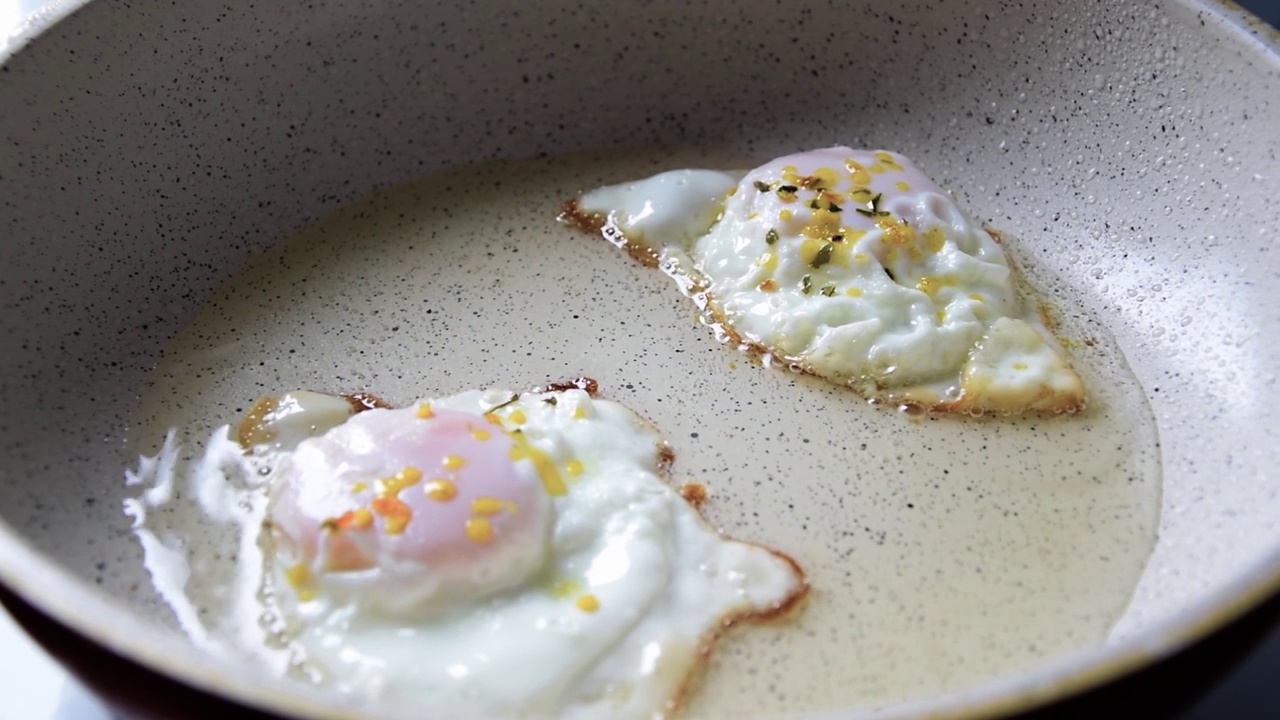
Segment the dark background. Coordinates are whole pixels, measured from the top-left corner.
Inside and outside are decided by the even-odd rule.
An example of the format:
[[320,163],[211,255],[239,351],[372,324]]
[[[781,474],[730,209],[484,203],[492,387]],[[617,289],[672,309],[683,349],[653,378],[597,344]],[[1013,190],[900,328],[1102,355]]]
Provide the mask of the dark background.
[[[1266,642],[1226,680],[1189,711],[1182,715],[1178,720],[1245,720],[1280,719],[1280,627],[1272,630]],[[1276,28],[1280,28],[1280,0],[1237,0],[1237,2]],[[1280,143],[1280,128],[1276,128],[1277,142]]]

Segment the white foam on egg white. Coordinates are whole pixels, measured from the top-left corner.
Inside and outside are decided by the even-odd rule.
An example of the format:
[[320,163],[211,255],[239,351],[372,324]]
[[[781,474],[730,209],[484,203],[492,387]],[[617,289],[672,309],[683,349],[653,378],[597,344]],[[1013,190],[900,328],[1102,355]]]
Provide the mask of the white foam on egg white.
[[660,265],[743,341],[810,372],[876,396],[926,405],[970,410],[1075,409],[1083,402],[1083,387],[1040,320],[1035,303],[1022,301],[1013,271],[997,241],[905,157],[889,152],[830,148],[778,158],[745,174],[683,169],[588,192],[577,201],[578,212],[606,217],[605,236],[642,246],[659,258]]

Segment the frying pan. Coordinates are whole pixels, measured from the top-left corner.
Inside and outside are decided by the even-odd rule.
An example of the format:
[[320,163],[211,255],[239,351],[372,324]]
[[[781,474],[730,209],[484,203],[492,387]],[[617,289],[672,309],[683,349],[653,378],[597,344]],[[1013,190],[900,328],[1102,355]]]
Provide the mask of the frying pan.
[[[1128,601],[1097,640],[1035,653],[986,676],[939,686],[909,668],[883,668],[880,678],[905,689],[896,696],[795,711],[829,717],[979,717],[1031,710],[1146,667],[1221,629],[1280,590],[1280,478],[1276,474],[1276,357],[1280,318],[1272,301],[1280,276],[1275,250],[1280,189],[1280,69],[1276,35],[1232,7],[1210,2],[805,4],[644,2],[628,6],[589,2],[503,3],[319,2],[302,9],[236,2],[103,2],[65,4],[8,42],[0,72],[0,295],[0,390],[10,410],[0,424],[0,578],[9,601],[43,619],[46,639],[59,632],[203,693],[286,717],[412,716],[413,708],[369,708],[202,651],[179,633],[153,590],[121,505],[124,473],[141,449],[126,442],[156,365],[208,296],[273,246],[349,202],[424,174],[484,161],[627,151],[627,157],[765,159],[804,147],[840,143],[901,149],[954,191],[971,213],[1013,237],[1039,288],[1116,344],[1159,430],[1159,518]],[[444,393],[480,382],[522,384],[589,371],[676,437],[677,458],[724,492],[708,517],[729,531],[814,556],[792,515],[749,521],[741,478],[761,469],[702,461],[751,442],[728,416],[736,385],[785,397],[823,398],[866,432],[908,437],[927,428],[774,370],[725,371],[733,356],[700,329],[677,325],[680,298],[611,312],[552,339],[537,360],[471,355],[451,368],[395,380],[393,344],[376,344],[359,367],[320,371],[341,349],[322,345],[301,363],[270,347],[232,358],[273,368],[278,391],[359,371],[360,382],[407,395],[415,386]],[[591,267],[666,292],[661,280],[602,252]],[[702,366],[646,358],[643,347],[713,350]],[[892,569],[909,575],[952,550],[920,543]],[[1011,606],[1010,638],[1025,630],[1015,619],[1051,596],[1042,587]],[[512,271],[510,282],[530,290],[527,317],[545,316],[534,279]],[[530,331],[491,318],[475,331],[525,339]],[[615,364],[593,364],[589,350],[607,329]],[[809,480],[840,494],[860,487],[836,474]],[[773,453],[779,472],[802,459],[789,444]],[[687,397],[688,407],[659,411],[655,397]],[[888,567],[871,567],[858,579],[867,587]],[[848,519],[816,514],[815,526],[832,527]],[[244,397],[229,395],[220,407],[228,417]],[[275,316],[266,310],[243,324],[257,328]],[[597,170],[578,190],[609,178]],[[244,391],[215,377],[212,389]]]

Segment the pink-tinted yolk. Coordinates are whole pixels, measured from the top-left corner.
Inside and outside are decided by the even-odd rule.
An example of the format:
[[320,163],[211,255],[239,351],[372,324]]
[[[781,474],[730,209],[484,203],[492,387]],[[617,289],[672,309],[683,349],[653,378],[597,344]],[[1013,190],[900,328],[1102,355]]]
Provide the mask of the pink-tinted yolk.
[[502,585],[510,576],[522,577],[541,561],[551,518],[550,496],[535,464],[528,461],[522,444],[482,417],[443,409],[418,406],[397,410],[373,410],[359,414],[322,436],[303,442],[281,467],[271,509],[273,531],[287,562],[300,563],[322,572],[357,571],[379,566],[415,567],[442,583]]

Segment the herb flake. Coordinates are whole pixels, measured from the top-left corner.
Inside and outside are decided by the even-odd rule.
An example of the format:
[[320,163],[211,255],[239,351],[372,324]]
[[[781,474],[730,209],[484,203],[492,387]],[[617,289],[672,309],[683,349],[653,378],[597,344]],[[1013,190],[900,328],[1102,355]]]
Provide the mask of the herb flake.
[[812,281],[811,276],[806,274],[802,279],[801,285],[803,294],[807,295],[811,294],[812,290]]
[[831,243],[825,243],[819,249],[810,263],[810,267],[817,269],[830,262],[833,252],[835,246]]
[[760,193],[769,192],[771,188],[770,185],[759,180],[755,180],[753,185]]
[[821,294],[826,297],[831,297],[835,294],[836,288],[834,284],[828,284],[821,289]]
[[771,228],[766,234],[765,241],[767,245],[773,245],[777,243],[780,238],[779,234],[776,229]]

